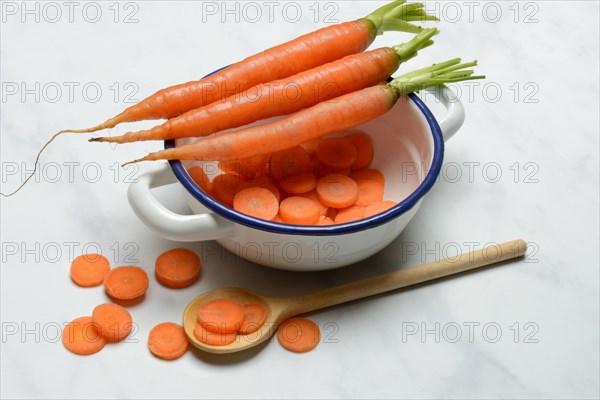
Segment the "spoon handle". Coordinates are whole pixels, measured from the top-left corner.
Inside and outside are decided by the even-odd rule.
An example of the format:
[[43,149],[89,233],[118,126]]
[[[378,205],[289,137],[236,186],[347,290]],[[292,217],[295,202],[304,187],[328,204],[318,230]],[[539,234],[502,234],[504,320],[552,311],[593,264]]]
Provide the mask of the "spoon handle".
[[428,281],[482,267],[523,256],[527,248],[526,242],[520,239],[493,246],[489,246],[481,249],[436,261],[351,283],[327,289],[306,295],[290,298],[286,312],[289,315],[296,315],[328,307],[398,289]]

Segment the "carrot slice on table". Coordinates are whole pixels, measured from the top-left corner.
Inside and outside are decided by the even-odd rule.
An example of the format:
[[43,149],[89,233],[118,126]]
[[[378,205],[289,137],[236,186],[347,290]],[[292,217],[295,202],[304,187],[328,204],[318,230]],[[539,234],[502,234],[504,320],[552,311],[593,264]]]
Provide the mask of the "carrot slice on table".
[[383,174],[379,170],[373,169],[364,169],[360,170],[352,171],[350,177],[356,181],[364,179],[373,180],[379,183],[380,185],[385,187],[385,178]]
[[378,214],[387,210],[390,208],[394,207],[397,203],[393,201],[379,201],[374,203],[373,203],[368,206],[365,207],[365,213],[364,218],[365,218]]
[[315,348],[318,344],[320,340],[320,331],[318,325],[312,321],[304,318],[292,318],[283,322],[278,329],[278,341],[284,348],[290,351],[300,353],[307,352]]
[[287,223],[301,225],[313,225],[318,222],[320,215],[320,209],[318,203],[306,197],[293,196],[285,199],[281,202],[280,207],[279,214],[282,220]]
[[321,203],[320,202],[317,194],[315,190],[312,190],[306,193],[299,194],[296,196],[305,197],[312,200],[319,206],[320,214],[325,216],[330,209],[329,207]]
[[156,259],[155,266],[155,275],[158,281],[163,285],[170,288],[184,288],[190,286],[198,280],[201,270],[201,264],[199,256],[191,250],[183,248],[175,248],[163,253]]
[[178,358],[185,354],[189,346],[189,342],[185,334],[183,327],[177,324],[169,322],[157,324],[149,333],[148,340],[148,348],[153,355],[164,360],[173,360]]
[[92,319],[99,329],[100,333],[106,340],[106,341],[111,343],[120,341],[126,338],[132,330],[132,318],[130,313],[124,308],[118,305],[110,303],[106,303],[95,307],[92,313]]
[[146,292],[149,286],[149,282],[147,274],[142,268],[135,266],[123,266],[112,269],[106,277],[104,283],[105,290],[109,296],[119,300],[132,300],[143,296]]
[[63,330],[62,335],[62,342],[66,349],[73,353],[81,355],[89,355],[98,352],[105,346],[106,342],[105,338],[101,335],[97,325],[93,322],[92,317],[87,316],[73,319]]
[[351,167],[352,170],[358,170],[368,168],[372,161],[374,157],[374,149],[370,139],[368,136],[362,133],[350,133],[344,137],[348,139],[356,146],[358,152],[356,160]]
[[215,199],[220,202],[227,206],[232,207],[234,198],[239,189],[240,185],[244,182],[241,177],[230,173],[226,173],[216,176],[212,183],[212,192]]
[[300,194],[308,192],[314,189],[316,185],[317,179],[315,175],[311,173],[301,173],[299,174],[291,175],[284,178],[279,182],[280,188],[285,192],[289,194]]
[[224,346],[230,344],[234,342],[237,336],[237,332],[236,331],[224,333],[219,333],[210,331],[205,328],[201,323],[197,323],[194,330],[194,336],[201,342],[209,345],[216,346]]
[[361,206],[366,206],[379,201],[383,200],[384,193],[384,189],[382,185],[377,182],[373,180],[368,179],[361,179],[356,181],[358,188],[358,196],[355,204]]
[[206,174],[202,168],[198,166],[194,166],[188,170],[188,173],[192,179],[205,193],[210,194],[212,189],[212,184],[210,178]]
[[317,184],[316,189],[319,199],[325,205],[336,208],[345,208],[354,204],[358,196],[358,186],[354,180],[346,176],[339,174],[332,174],[320,179]]
[[341,170],[349,168],[355,163],[358,155],[358,150],[352,141],[344,137],[334,137],[323,139],[319,144],[316,151],[316,156],[319,162],[330,168],[337,170]]
[[311,164],[310,157],[307,151],[303,148],[299,146],[296,146],[289,149],[276,152],[271,155],[269,166],[270,175],[275,181],[279,181],[284,178],[290,175],[294,175],[309,171]]
[[350,207],[338,210],[338,212],[335,218],[335,223],[338,224],[359,220],[364,218],[365,214],[365,207],[356,205]]
[[206,330],[217,333],[225,333],[236,332],[242,325],[244,318],[244,311],[242,305],[234,300],[226,299],[213,299],[201,305],[198,310],[198,322],[200,322]]
[[70,269],[70,274],[73,282],[82,287],[88,287],[97,286],[102,284],[106,275],[110,270],[110,265],[108,260],[103,256],[99,254],[85,254],[75,258],[72,263]]
[[242,190],[235,195],[233,203],[233,208],[237,211],[258,218],[267,220],[271,220],[278,214],[279,206],[277,199],[272,192],[264,188],[256,187]]
[[264,323],[267,317],[267,309],[262,304],[256,303],[243,304],[244,316],[244,321],[241,327],[238,332],[241,334],[249,334],[257,331]]

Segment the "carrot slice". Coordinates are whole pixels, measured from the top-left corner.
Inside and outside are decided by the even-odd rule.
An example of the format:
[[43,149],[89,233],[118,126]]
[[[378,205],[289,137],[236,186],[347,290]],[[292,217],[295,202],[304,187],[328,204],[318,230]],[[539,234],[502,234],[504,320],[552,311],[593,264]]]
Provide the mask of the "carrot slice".
[[283,322],[278,329],[278,342],[286,349],[293,352],[302,353],[307,352],[315,348],[318,344],[320,340],[320,331],[318,325],[312,321],[304,318],[292,318]]
[[93,354],[99,351],[105,346],[106,342],[105,338],[101,335],[97,325],[93,322],[92,317],[87,316],[77,318],[72,321],[63,329],[62,336],[62,341],[65,348],[71,352],[80,355],[88,355]]
[[321,203],[320,203],[316,190],[312,190],[306,193],[299,194],[296,196],[305,197],[314,201],[319,207],[321,216],[322,215],[326,215],[327,213],[330,209],[329,207]]
[[331,225],[335,224],[335,222],[327,216],[321,215],[319,220],[316,225],[323,226]]
[[107,275],[104,281],[104,286],[105,290],[109,296],[118,300],[130,300],[138,298],[144,295],[149,286],[149,282],[147,274],[142,268],[135,266],[122,266],[113,269]]
[[344,137],[348,139],[356,146],[358,152],[356,160],[351,167],[352,170],[358,170],[367,168],[371,163],[374,157],[374,149],[370,139],[368,136],[362,133],[350,133]]
[[70,275],[74,283],[83,287],[88,287],[97,286],[102,284],[106,275],[110,272],[110,265],[108,260],[103,256],[99,254],[85,254],[75,258],[72,263],[70,269]]
[[197,186],[201,188],[205,193],[210,194],[212,190],[212,184],[210,179],[201,167],[197,166],[194,166],[188,170],[188,173]]
[[191,250],[183,248],[175,248],[163,253],[156,259],[155,266],[155,275],[159,283],[170,288],[184,288],[190,286],[198,280],[201,270],[201,264],[199,256]]
[[287,223],[301,225],[313,225],[318,222],[320,215],[320,209],[318,203],[306,197],[293,196],[285,199],[281,202],[280,207],[279,214],[282,220]]
[[218,164],[219,168],[224,172],[234,174],[239,176],[246,180],[252,180],[262,175],[263,171],[265,171],[265,167],[269,160],[270,156],[269,154],[262,154],[253,157],[242,159],[227,161],[220,161]]
[[269,176],[263,175],[253,180],[246,182],[241,183],[238,188],[238,192],[245,189],[254,187],[258,187],[266,189],[270,191],[276,198],[279,203],[281,196],[280,191],[274,184]]
[[291,175],[284,178],[279,182],[280,188],[285,192],[289,194],[300,194],[308,192],[314,189],[316,185],[317,179],[315,175],[311,173],[301,173],[299,174]]
[[279,214],[271,220],[273,222],[284,223],[284,222],[281,218]]
[[197,339],[203,343],[214,346],[222,346],[230,344],[234,342],[237,336],[237,332],[236,331],[225,333],[218,333],[207,330],[201,323],[197,323],[194,330],[194,335]]
[[377,182],[373,180],[367,179],[360,179],[356,181],[358,188],[358,196],[355,204],[361,206],[366,206],[379,201],[383,200],[384,193],[384,189],[382,185]]
[[244,321],[241,327],[238,332],[245,335],[255,332],[263,325],[267,317],[267,309],[262,304],[256,303],[243,304],[244,316]]
[[356,181],[363,179],[368,179],[373,180],[379,183],[385,187],[385,178],[383,174],[379,170],[373,169],[365,169],[361,170],[352,171],[350,177]]
[[273,153],[270,158],[269,167],[270,175],[275,181],[279,181],[287,176],[309,171],[311,163],[309,154],[305,149],[299,146],[295,146],[295,147],[285,150]]
[[218,333],[225,333],[236,332],[242,325],[244,318],[244,313],[242,305],[234,300],[226,299],[213,299],[201,305],[198,310],[198,320],[203,326],[207,330]]
[[185,334],[183,327],[175,323],[165,322],[157,325],[149,332],[148,339],[148,348],[153,355],[164,360],[173,360],[183,356],[188,349],[189,345],[189,342]]
[[92,320],[98,327],[101,334],[107,341],[112,343],[121,341],[129,335],[133,328],[131,314],[124,308],[118,305],[110,303],[105,303],[95,307],[92,313]]
[[212,183],[212,192],[215,199],[220,202],[229,207],[232,207],[235,195],[239,189],[239,186],[244,182],[242,178],[236,175],[230,173],[227,173],[216,176]]
[[316,138],[311,140],[310,140],[300,144],[301,148],[302,147],[311,155],[315,153],[317,148],[319,144],[322,139],[320,138]]
[[327,212],[325,216],[329,218],[334,221],[338,213],[338,209],[331,207],[329,207]]
[[339,169],[339,170],[331,168],[324,164],[320,163],[318,165],[318,173],[319,177],[322,177],[333,174],[341,174],[346,176],[350,175],[352,171],[351,168]]
[[358,196],[358,186],[354,180],[346,176],[339,174],[332,174],[320,179],[317,184],[316,189],[320,202],[328,206],[336,208],[345,208],[354,204]]
[[338,210],[338,212],[335,218],[335,223],[338,224],[359,220],[364,218],[365,214],[365,207],[356,205],[350,207]]
[[323,139],[319,144],[316,151],[316,156],[319,162],[332,169],[341,170],[352,167],[357,159],[358,151],[356,147],[352,141],[344,137],[334,137]]
[[258,218],[267,220],[271,220],[278,214],[279,206],[277,199],[272,192],[264,188],[256,187],[244,189],[237,193],[234,198],[233,207],[236,211]]
[[365,207],[365,213],[364,218],[365,218],[378,214],[387,210],[393,207],[398,204],[397,203],[393,201],[381,201],[370,204],[370,205]]

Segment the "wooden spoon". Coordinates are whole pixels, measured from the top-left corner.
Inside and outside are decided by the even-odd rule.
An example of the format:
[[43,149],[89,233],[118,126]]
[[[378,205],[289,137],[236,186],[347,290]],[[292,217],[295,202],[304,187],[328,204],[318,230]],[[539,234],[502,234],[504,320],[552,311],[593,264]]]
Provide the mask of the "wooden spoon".
[[[190,341],[195,347],[210,353],[223,354],[246,350],[263,342],[272,336],[281,322],[293,316],[352,301],[432,280],[523,256],[528,248],[524,240],[514,240],[496,246],[492,246],[444,259],[351,283],[327,289],[306,295],[286,298],[269,297],[243,288],[225,288],[213,290],[199,296],[189,303],[183,314],[183,327]],[[260,303],[267,308],[267,318],[265,324],[256,332],[246,335],[239,335],[233,343],[223,346],[213,346],[202,343],[194,336],[194,329],[197,323],[198,307],[205,302],[217,298],[228,298],[243,303]]]

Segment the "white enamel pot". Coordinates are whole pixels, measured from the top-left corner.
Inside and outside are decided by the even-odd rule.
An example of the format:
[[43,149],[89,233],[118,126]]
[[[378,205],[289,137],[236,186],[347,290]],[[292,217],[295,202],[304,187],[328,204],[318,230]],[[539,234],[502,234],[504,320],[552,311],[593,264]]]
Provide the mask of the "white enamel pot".
[[[446,86],[431,91],[435,99],[445,106],[446,114],[439,122],[419,97],[413,94],[400,99],[392,110],[380,117],[356,128],[371,137],[375,150],[375,159],[371,167],[381,170],[386,178],[384,199],[396,201],[397,205],[381,213],[365,219],[349,223],[329,226],[296,226],[262,220],[238,212],[214,200],[195,184],[186,171],[194,165],[198,165],[214,176],[215,164],[190,161],[173,161],[154,171],[145,174],[129,187],[128,198],[134,211],[145,225],[162,237],[179,242],[189,242],[215,240],[230,251],[252,262],[279,269],[299,271],[327,270],[344,266],[360,261],[378,252],[397,238],[417,212],[424,197],[436,181],[442,166],[445,142],[460,128],[464,120],[464,108],[453,92]],[[151,189],[177,182],[184,186],[188,204],[194,215],[180,215],[169,210],[154,197]],[[167,148],[187,143],[189,139],[164,142]]]

